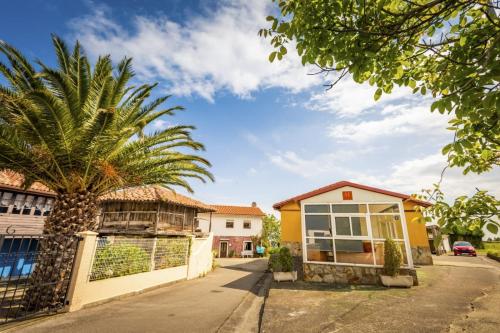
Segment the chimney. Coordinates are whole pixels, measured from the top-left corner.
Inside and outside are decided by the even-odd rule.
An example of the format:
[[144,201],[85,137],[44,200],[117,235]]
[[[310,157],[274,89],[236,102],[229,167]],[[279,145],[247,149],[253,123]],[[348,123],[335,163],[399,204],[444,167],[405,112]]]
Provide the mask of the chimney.
[[252,202],[251,206],[253,207],[257,207],[257,203],[256,202]]

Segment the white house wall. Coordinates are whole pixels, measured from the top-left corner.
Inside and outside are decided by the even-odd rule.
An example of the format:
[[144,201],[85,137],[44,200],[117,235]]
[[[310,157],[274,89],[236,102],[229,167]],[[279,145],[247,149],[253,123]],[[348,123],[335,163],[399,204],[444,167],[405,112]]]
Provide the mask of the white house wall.
[[[347,186],[341,188],[317,195],[313,197],[302,200],[303,203],[331,203],[335,202],[344,203],[369,202],[402,202],[401,198],[396,197],[374,192],[369,191]],[[342,193],[346,191],[351,191],[353,196],[353,200],[343,200]]]
[[[235,215],[225,215],[212,213],[211,221],[212,227],[211,231],[216,236],[242,236],[249,237],[262,234],[262,218],[259,216]],[[198,214],[199,222],[199,228],[204,232],[209,232],[210,214],[208,213]],[[226,228],[226,221],[231,219],[234,223],[233,228]],[[243,228],[244,221],[251,221],[251,228],[247,229]]]

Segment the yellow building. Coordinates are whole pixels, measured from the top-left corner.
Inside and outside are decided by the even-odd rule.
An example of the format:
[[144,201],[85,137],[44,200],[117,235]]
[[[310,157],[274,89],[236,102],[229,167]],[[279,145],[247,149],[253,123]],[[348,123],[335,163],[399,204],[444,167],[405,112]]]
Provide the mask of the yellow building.
[[[346,278],[349,283],[364,283],[368,281],[363,275],[383,266],[383,243],[386,238],[391,238],[400,244],[403,254],[406,269],[412,270],[415,264],[433,264],[425,224],[415,221],[415,217],[422,216],[415,210],[416,206],[427,207],[429,203],[417,200],[407,195],[345,181],[341,181],[277,203],[273,207],[281,212],[281,236],[282,244],[289,247],[294,255],[299,255],[303,258],[305,278],[322,281],[345,275],[346,270],[351,276]],[[325,264],[336,267],[325,271]],[[316,274],[319,269],[322,274]]]

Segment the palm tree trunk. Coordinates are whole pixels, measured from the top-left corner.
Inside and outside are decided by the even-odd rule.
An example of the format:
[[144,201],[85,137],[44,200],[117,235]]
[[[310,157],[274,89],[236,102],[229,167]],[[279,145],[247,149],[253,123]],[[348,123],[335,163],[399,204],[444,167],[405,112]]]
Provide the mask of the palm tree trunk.
[[22,304],[25,311],[35,311],[57,309],[64,305],[65,296],[71,273],[78,240],[75,234],[79,232],[89,230],[94,231],[97,227],[97,205],[96,196],[90,192],[82,192],[78,193],[65,193],[57,195],[52,212],[45,222],[43,234],[43,238],[40,242],[34,270],[29,279]]

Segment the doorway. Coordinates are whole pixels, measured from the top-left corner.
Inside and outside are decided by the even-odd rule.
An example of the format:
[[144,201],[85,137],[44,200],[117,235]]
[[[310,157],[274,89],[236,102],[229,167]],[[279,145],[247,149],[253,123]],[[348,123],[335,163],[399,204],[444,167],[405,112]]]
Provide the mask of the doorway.
[[226,241],[220,241],[219,250],[219,257],[222,258],[227,258],[228,256],[228,242]]

